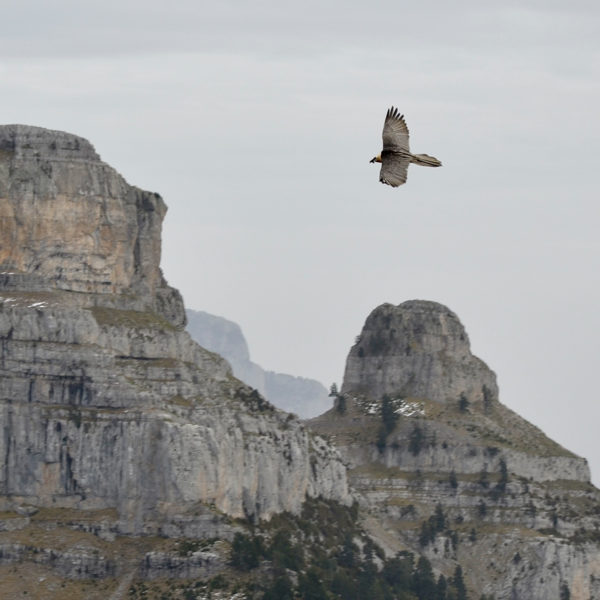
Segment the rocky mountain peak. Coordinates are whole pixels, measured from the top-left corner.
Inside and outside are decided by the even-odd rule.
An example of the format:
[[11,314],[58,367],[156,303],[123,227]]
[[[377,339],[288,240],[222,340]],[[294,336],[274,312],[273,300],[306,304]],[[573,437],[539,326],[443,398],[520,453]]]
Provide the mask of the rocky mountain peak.
[[411,300],[396,306],[386,303],[373,310],[367,319],[360,335],[351,350],[347,359],[342,393],[364,393],[379,400],[384,394],[446,402],[457,400],[462,396],[472,403],[495,400],[499,397],[495,374],[479,359],[471,354],[468,335],[458,317],[446,307],[436,302],[417,300]]
[[161,229],[166,207],[160,196],[129,185],[113,168],[103,162],[88,141],[71,134],[23,125],[0,125],[0,264],[5,286],[38,291],[56,289],[102,295],[125,295],[136,298],[147,307],[155,310],[174,324],[181,325],[186,321],[180,294],[167,286],[160,270]]
[[468,336],[455,313],[439,303],[413,300],[396,306],[384,303],[371,313],[349,354],[343,385],[332,410],[309,422],[313,429],[333,439],[348,465],[350,482],[360,495],[361,507],[373,517],[367,523],[374,538],[391,552],[408,549],[426,555],[435,569],[449,577],[458,563],[464,568],[472,598],[521,599],[567,598],[585,600],[600,598],[600,491],[591,484],[588,463],[547,437],[544,433],[500,402],[494,373],[470,351]]
[[0,152],[15,154],[15,158],[22,160],[29,158],[44,160],[93,161],[100,162],[100,157],[90,142],[83,138],[66,132],[52,130],[40,127],[18,124],[0,125]]

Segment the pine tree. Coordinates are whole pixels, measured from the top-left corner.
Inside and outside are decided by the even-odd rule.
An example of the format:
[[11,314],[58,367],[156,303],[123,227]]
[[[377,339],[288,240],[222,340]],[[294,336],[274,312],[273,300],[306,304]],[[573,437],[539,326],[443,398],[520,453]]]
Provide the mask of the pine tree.
[[352,534],[346,532],[342,546],[337,556],[338,562],[340,566],[348,568],[353,568],[357,562],[359,549],[353,540]]
[[313,566],[307,570],[306,574],[300,577],[299,586],[300,597],[304,600],[328,600],[328,594],[320,578],[317,570]]
[[440,575],[437,582],[436,587],[436,593],[435,600],[447,600],[448,596],[447,595],[447,588],[448,588],[446,579],[444,575]]
[[392,401],[388,395],[385,395],[382,400],[381,413],[382,423],[387,436],[395,428],[398,418],[398,416],[395,411]]
[[457,565],[454,574],[452,578],[452,585],[456,591],[456,600],[467,600],[468,596],[467,595],[466,587],[464,582],[462,568],[460,565]]
[[443,509],[440,503],[437,503],[434,515],[435,523],[435,528],[437,532],[442,532],[446,527],[446,519],[444,514]]
[[413,590],[419,599],[420,600],[428,600],[435,597],[436,589],[436,584],[432,568],[430,562],[425,557],[421,556],[418,560],[416,569],[413,576]]
[[423,447],[424,442],[425,438],[423,431],[419,425],[415,424],[409,438],[408,450],[415,456],[419,454]]
[[336,398],[334,402],[335,407],[337,412],[341,414],[345,414],[347,409],[347,405],[345,396],[340,394]]
[[265,592],[262,600],[294,600],[293,584],[285,572],[284,574],[276,578],[273,583]]

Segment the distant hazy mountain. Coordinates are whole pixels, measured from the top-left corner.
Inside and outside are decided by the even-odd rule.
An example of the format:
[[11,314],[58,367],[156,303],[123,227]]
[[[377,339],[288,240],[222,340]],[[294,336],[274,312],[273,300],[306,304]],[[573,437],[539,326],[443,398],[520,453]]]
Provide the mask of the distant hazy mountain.
[[186,309],[188,321],[187,330],[195,341],[203,347],[224,357],[231,365],[236,377],[256,389],[275,406],[298,415],[302,418],[308,418],[316,416],[331,408],[332,402],[325,387],[316,380],[268,371],[251,361],[247,343],[239,325],[222,317],[216,316],[206,312]]

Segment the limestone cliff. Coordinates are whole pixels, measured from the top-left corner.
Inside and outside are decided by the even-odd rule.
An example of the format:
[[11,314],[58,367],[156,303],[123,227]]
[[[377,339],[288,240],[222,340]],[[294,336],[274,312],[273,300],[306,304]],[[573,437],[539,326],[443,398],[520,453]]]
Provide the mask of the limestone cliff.
[[468,337],[464,328],[454,313],[437,303],[422,301],[410,301],[403,304],[401,310],[390,304],[381,305],[369,315],[358,340],[352,349],[347,360],[342,392],[366,390],[373,397],[380,398],[387,393],[410,397],[421,397],[440,402],[452,401],[462,394],[471,402],[483,402],[485,390],[487,400],[495,401],[499,395],[495,376],[481,360],[471,354]]
[[1,226],[0,265],[13,276],[5,278],[4,287],[15,287],[23,291],[54,289],[101,294],[132,295],[138,302],[128,305],[139,310],[148,309],[161,315],[175,325],[184,324],[185,314],[179,293],[167,286],[159,268],[162,221],[167,209],[160,196],[129,185],[114,169],[102,162],[89,142],[74,135],[22,125],[11,125],[0,128],[0,220]]
[[450,575],[458,562],[463,566],[473,598],[545,600],[551,598],[600,599],[600,492],[591,485],[587,462],[569,452],[499,402],[495,375],[482,361],[471,354],[467,335],[456,315],[439,303],[411,300],[398,306],[385,304],[373,310],[347,359],[344,383],[333,410],[309,422],[314,429],[331,437],[348,463],[351,483],[361,494],[365,520],[373,535],[392,553],[405,548],[426,555],[439,572]]
[[[160,270],[161,224],[167,208],[159,195],[130,186],[113,168],[103,163],[88,141],[66,133],[21,125],[0,126],[0,465],[0,510],[5,517],[0,529],[15,531],[31,525],[30,515],[42,510],[76,510],[79,517],[70,516],[72,523],[90,521],[83,515],[102,514],[106,535],[147,534],[232,537],[228,517],[263,519],[282,511],[298,512],[307,495],[350,502],[344,468],[337,454],[319,438],[309,434],[298,420],[276,409],[253,390],[234,378],[225,360],[195,344],[183,329],[185,313],[179,293],[167,285]],[[19,553],[17,532],[0,539],[10,542],[0,554]]]
[[228,320],[205,312],[187,309],[187,330],[195,341],[205,348],[222,356],[230,363],[235,376],[257,390],[274,405],[288,412],[292,412],[303,418],[313,417],[324,412],[331,407],[331,400],[325,387],[319,381],[266,370],[250,360],[250,354],[246,340],[239,325]]

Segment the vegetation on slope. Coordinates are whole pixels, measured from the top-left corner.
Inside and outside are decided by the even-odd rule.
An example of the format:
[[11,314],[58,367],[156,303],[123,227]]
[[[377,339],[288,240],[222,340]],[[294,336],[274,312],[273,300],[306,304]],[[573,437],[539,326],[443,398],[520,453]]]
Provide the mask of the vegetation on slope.
[[[382,550],[367,536],[358,523],[358,506],[348,508],[335,503],[319,499],[307,501],[300,517],[284,513],[275,517],[268,523],[249,529],[247,533],[237,533],[231,544],[230,571],[207,581],[189,582],[179,588],[181,597],[190,600],[212,597],[243,598],[255,600],[380,600],[464,600],[468,598],[461,569],[458,565],[452,578],[435,577],[430,562],[424,557],[415,557],[412,553],[402,552],[391,558],[386,558]],[[146,583],[130,587],[130,599],[160,597],[152,595],[152,584]]]

